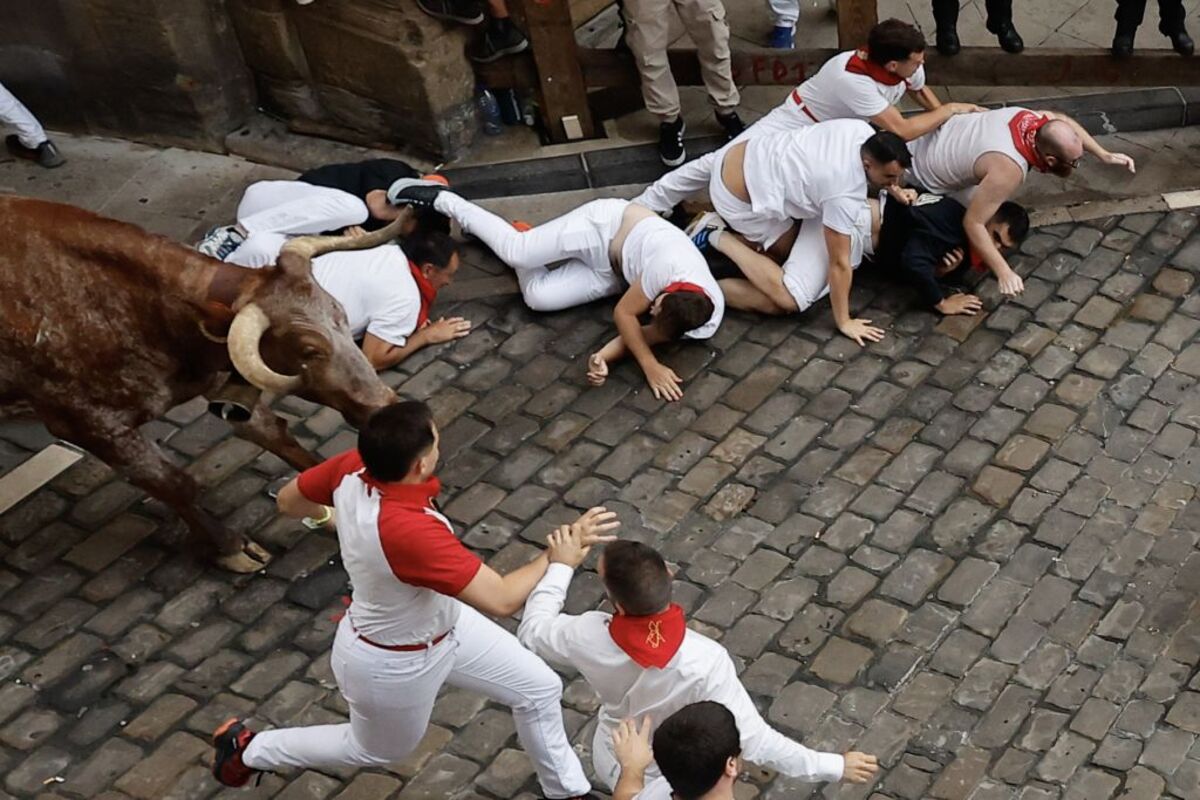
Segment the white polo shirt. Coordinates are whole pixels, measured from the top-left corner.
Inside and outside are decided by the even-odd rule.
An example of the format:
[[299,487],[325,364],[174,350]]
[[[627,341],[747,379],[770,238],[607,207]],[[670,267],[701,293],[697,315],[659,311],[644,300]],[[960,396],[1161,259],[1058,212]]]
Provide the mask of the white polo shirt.
[[748,138],[743,171],[753,210],[759,214],[805,220],[820,219],[824,225],[840,233],[851,235],[855,230],[856,221],[867,196],[868,184],[861,156],[861,147],[875,132],[868,123],[858,120],[835,120],[792,131]]
[[704,325],[686,333],[685,338],[706,339],[715,334],[723,318],[724,308],[724,297],[702,254],[681,230],[657,216],[639,220],[627,235],[622,247],[621,258],[624,277],[631,285],[640,281],[641,288],[646,297],[652,300],[674,283],[690,283],[700,287],[712,302],[714,307],[713,313]]

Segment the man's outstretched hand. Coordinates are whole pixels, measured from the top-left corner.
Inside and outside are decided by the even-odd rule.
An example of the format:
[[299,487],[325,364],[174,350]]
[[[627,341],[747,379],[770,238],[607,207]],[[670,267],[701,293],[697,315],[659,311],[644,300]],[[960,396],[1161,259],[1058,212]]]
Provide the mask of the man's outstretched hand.
[[875,756],[855,751],[844,753],[844,768],[842,780],[849,783],[861,784],[868,783],[879,770],[878,761]]
[[851,318],[845,323],[838,326],[841,333],[852,339],[861,346],[866,346],[867,343],[881,341],[885,334],[883,329],[871,325],[871,320]]
[[562,525],[548,536],[548,555],[551,563],[562,563],[574,569],[579,567],[587,557],[593,545],[613,541],[618,538],[610,532],[621,526],[616,513],[608,511],[603,507],[594,507],[583,513],[572,525]]
[[600,386],[604,384],[608,376],[608,364],[600,353],[595,353],[589,357],[587,364],[587,371],[586,376],[590,385],[595,386]]
[[658,361],[644,369],[646,379],[656,398],[668,401],[676,401],[681,399],[683,395],[681,387],[682,379],[670,368]]

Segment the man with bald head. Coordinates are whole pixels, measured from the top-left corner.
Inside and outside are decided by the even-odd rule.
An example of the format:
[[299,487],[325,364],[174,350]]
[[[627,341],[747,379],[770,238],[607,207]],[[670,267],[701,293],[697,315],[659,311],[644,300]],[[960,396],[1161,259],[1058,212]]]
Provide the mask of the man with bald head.
[[1126,167],[1131,173],[1136,170],[1133,158],[1106,150],[1076,122],[1062,113],[1011,107],[986,112],[952,117],[937,130],[908,144],[914,161],[910,172],[913,181],[934,194],[953,195],[968,208],[963,222],[973,261],[994,273],[1004,294],[1017,294],[1023,290],[1023,281],[1004,259],[985,226],[1003,204],[1018,190],[1030,168],[1068,178],[1088,152],[1104,163]]

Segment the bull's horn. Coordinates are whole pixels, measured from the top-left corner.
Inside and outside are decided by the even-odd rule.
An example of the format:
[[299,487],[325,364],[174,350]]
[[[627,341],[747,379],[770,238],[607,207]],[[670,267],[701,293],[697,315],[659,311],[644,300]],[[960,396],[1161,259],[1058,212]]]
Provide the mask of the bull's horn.
[[260,389],[282,394],[292,392],[301,385],[301,377],[282,375],[267,366],[260,353],[260,340],[271,323],[265,312],[256,303],[249,303],[238,312],[230,326],[228,338],[228,350],[234,366],[247,381]]
[[289,252],[311,259],[329,252],[340,251],[370,249],[387,243],[397,238],[403,225],[414,213],[410,206],[401,207],[399,216],[381,229],[359,236],[307,236],[297,237],[286,242],[281,250],[281,254]]

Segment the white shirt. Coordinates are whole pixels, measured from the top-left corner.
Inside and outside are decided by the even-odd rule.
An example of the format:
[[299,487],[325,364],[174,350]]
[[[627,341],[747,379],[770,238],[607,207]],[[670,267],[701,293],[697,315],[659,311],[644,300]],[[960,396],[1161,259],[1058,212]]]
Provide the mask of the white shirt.
[[868,123],[858,120],[835,120],[788,132],[748,138],[744,162],[744,177],[753,210],[758,213],[795,219],[820,219],[825,226],[848,236],[855,231],[855,222],[867,196],[868,184],[861,156],[861,147],[875,132]]
[[[841,755],[813,751],[782,735],[765,723],[739,679],[731,657],[720,644],[694,630],[687,630],[682,645],[664,669],[641,668],[612,640],[607,627],[612,615],[594,610],[574,617],[561,612],[574,570],[557,562],[551,566],[528,599],[517,635],[522,644],[544,659],[579,670],[602,701],[597,723],[609,734],[623,719],[650,715],[652,727],[691,703],[708,700],[720,703],[733,713],[741,738],[744,758],[792,777],[812,781],[833,781],[841,779],[845,761]],[[657,777],[656,767],[649,774]]]
[[1014,116],[1028,109],[1015,106],[995,110],[953,116],[937,129],[909,143],[913,161],[911,173],[918,184],[935,194],[949,194],[977,185],[979,181],[975,172],[975,164],[982,155],[989,152],[999,152],[1013,160],[1025,176],[1028,172],[1029,164],[1016,148],[1009,125]]
[[367,250],[331,252],[313,259],[313,275],[318,284],[341,303],[347,315],[352,336],[357,340],[367,332],[392,345],[403,347],[416,328],[420,309],[420,295],[406,256],[399,245],[389,244]]
[[[894,85],[884,84],[867,75],[846,71],[847,64],[857,51],[849,51],[838,54],[829,60],[813,75],[797,87],[780,106],[794,108],[800,112],[796,115],[796,123],[807,125],[838,119],[870,119],[899,103],[907,91],[918,91],[925,87],[925,74],[923,65],[908,79]],[[798,108],[797,97],[812,116]]]
[[[420,307],[420,295],[406,256],[398,244],[387,244],[369,250],[332,252],[315,258],[312,263],[314,280],[341,304],[347,315],[352,336],[357,340],[369,333],[392,345],[403,347],[416,328]],[[250,268],[261,268],[275,263],[282,248],[290,237],[276,233],[252,234],[226,261]]]
[[673,800],[673,791],[665,777],[660,776],[644,784],[644,788],[636,795],[634,796],[634,800]]
[[700,327],[687,332],[684,337],[694,339],[706,339],[715,334],[723,318],[724,308],[724,296],[712,274],[703,255],[680,229],[659,217],[649,217],[637,222],[627,235],[621,250],[622,271],[627,282],[632,285],[638,283],[646,297],[652,300],[673,283],[684,282],[699,286],[713,303],[714,310],[707,322]]

